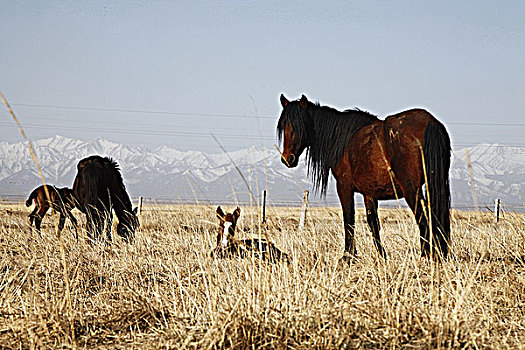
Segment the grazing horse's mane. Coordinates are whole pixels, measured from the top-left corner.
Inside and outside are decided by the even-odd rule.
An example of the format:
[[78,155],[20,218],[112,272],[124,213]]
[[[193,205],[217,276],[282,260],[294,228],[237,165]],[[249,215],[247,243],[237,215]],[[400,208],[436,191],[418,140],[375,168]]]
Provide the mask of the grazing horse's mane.
[[[103,183],[109,182],[112,176],[115,176],[118,182],[118,188],[113,188],[114,191],[118,190],[118,195],[120,203],[116,202],[114,203],[118,207],[122,206],[124,210],[131,211],[132,209],[132,204],[125,187],[118,163],[110,157],[102,157],[97,155],[93,155],[80,161],[77,167],[78,171],[87,166],[90,172],[94,172],[96,168],[103,170],[102,172],[97,172],[92,175],[92,179],[98,178],[103,179]],[[88,192],[96,189],[96,186],[87,186],[86,189]],[[88,193],[88,197],[96,198],[97,194],[95,193]],[[116,214],[120,216],[120,213]],[[90,181],[91,179],[86,180]]]
[[308,146],[307,153],[308,174],[313,177],[315,191],[320,191],[321,196],[326,195],[328,180],[330,169],[336,166],[354,134],[363,127],[377,121],[377,117],[365,111],[358,109],[349,109],[342,112],[330,107],[306,101],[306,105],[302,105],[303,101],[290,101],[283,110],[277,126],[278,141],[281,142],[285,127],[289,122],[297,138],[297,143]]
[[110,157],[102,157],[98,155],[93,155],[84,159],[80,162],[79,162],[77,166],[77,170],[79,170],[85,167],[86,165],[96,163],[98,168],[99,167],[111,168],[112,169],[118,171],[119,177],[122,181],[122,178],[120,174],[120,170],[119,166],[115,160]]

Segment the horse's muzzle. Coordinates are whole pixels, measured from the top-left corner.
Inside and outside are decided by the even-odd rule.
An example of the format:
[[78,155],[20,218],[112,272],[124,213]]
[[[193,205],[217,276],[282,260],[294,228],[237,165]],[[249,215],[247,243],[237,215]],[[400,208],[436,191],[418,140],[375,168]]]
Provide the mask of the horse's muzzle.
[[291,154],[287,157],[284,156],[284,154],[281,158],[281,162],[287,166],[287,167],[292,168],[296,167],[298,164],[298,158],[293,154]]

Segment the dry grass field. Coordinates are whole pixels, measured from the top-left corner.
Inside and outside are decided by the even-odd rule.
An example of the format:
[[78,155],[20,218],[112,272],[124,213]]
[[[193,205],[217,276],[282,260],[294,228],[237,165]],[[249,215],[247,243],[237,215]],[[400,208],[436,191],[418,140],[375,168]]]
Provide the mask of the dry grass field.
[[[418,234],[413,216],[404,209],[383,209],[379,212],[382,225],[382,239],[389,258],[385,261],[377,257],[362,209],[357,211],[356,224],[359,259],[351,266],[339,263],[343,247],[341,210],[337,208],[312,208],[304,232],[297,231],[300,208],[267,208],[268,226],[258,226],[257,209],[243,207],[237,237],[268,235],[294,260],[290,265],[265,263],[253,258],[213,260],[209,254],[215,243],[216,227],[215,206],[146,206],[141,216],[141,225],[133,245],[124,244],[117,237],[111,245],[87,243],[83,231],[77,243],[69,225],[63,232],[61,242],[53,232],[58,215],[45,217],[41,236],[27,227],[28,207],[4,204],[0,210],[0,348],[193,348],[204,349],[227,348],[243,349],[380,348],[525,348],[525,215],[507,213],[496,227],[490,213],[452,212],[452,258],[440,265],[419,257]],[[77,210],[75,216],[84,220]]]

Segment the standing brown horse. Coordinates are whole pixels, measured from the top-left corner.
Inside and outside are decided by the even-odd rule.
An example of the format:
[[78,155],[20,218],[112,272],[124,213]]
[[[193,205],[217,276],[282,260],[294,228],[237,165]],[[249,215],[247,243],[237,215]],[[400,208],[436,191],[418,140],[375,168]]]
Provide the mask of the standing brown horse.
[[283,108],[277,127],[279,142],[284,136],[284,145],[281,161],[290,168],[297,166],[300,155],[307,148],[309,174],[313,176],[315,189],[320,189],[321,195],[325,195],[330,171],[336,180],[337,192],[342,206],[345,232],[345,260],[351,260],[357,253],[354,238],[354,193],[360,193],[364,195],[368,224],[373,234],[373,241],[379,253],[385,258],[385,252],[380,241],[380,225],[377,214],[378,201],[404,197],[415,216],[420,232],[421,252],[423,256],[431,255],[437,258],[446,258],[449,250],[450,232],[450,190],[448,177],[450,165],[451,149],[449,136],[443,124],[424,109],[411,109],[380,120],[375,116],[360,110],[348,110],[341,112],[332,108],[309,102],[304,95],[297,101],[288,101],[282,94],[280,100]]
[[35,207],[31,214],[29,214],[29,223],[30,227],[34,223],[38,231],[40,231],[42,221],[45,215],[50,208],[60,213],[58,229],[58,233],[60,233],[64,226],[66,218],[69,218],[73,225],[76,233],[76,237],[78,238],[77,225],[77,221],[71,213],[71,212],[75,207],[71,188],[57,188],[54,186],[46,185],[50,199],[48,199],[46,193],[44,185],[41,185],[33,190],[26,201],[26,206],[28,207],[35,203]]

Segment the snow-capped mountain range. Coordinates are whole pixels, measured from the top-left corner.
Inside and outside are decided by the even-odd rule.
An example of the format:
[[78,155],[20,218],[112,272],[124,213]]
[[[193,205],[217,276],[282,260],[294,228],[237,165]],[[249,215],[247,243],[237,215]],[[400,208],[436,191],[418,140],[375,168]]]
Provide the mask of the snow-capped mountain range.
[[[274,149],[253,147],[228,153],[211,154],[193,151],[183,152],[168,146],[152,147],[134,147],[101,139],[88,142],[56,136],[52,138],[38,140],[33,143],[47,183],[59,186],[72,186],[78,161],[90,155],[97,154],[111,157],[117,161],[121,168],[125,183],[132,198],[142,196],[149,200],[176,202],[209,202],[218,204],[250,201],[250,190],[253,195],[252,200],[258,200],[261,190],[268,190],[268,203],[288,205],[299,204],[304,190],[311,190],[312,185],[307,176],[304,159],[296,169],[287,169],[280,161],[278,152]],[[453,207],[472,207],[474,202],[472,193],[474,189],[480,207],[491,206],[495,198],[499,198],[505,203],[522,209],[525,204],[525,147],[510,147],[497,144],[480,144],[468,149],[472,166],[474,186],[470,185],[465,149],[454,151],[450,175],[451,179]],[[40,182],[36,167],[25,142],[15,143],[0,142],[0,197],[10,199],[24,199]],[[311,201],[318,205],[338,205],[332,178],[326,200],[312,195]]]

